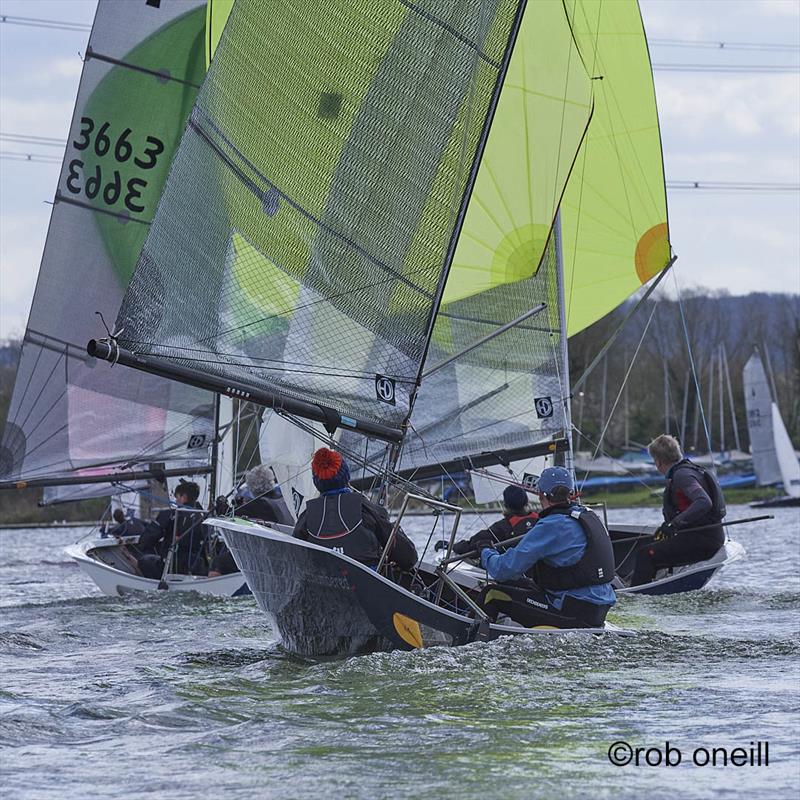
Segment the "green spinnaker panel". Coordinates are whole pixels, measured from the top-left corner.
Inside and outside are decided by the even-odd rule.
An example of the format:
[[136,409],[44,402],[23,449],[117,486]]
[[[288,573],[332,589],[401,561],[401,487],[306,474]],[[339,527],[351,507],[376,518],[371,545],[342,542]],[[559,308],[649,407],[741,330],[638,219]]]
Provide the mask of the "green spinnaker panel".
[[274,2],[268,15],[258,0],[238,0],[229,16],[179,150],[117,323],[124,331],[121,342],[134,351],[186,364],[212,374],[336,408],[345,416],[397,426],[407,417],[410,396],[427,343],[430,320],[459,213],[519,6],[509,0],[446,0],[442,2]]
[[583,63],[561,0],[538,0],[527,5],[506,76],[437,319],[426,368],[460,353],[534,307],[547,306],[541,313],[457,358],[449,365],[425,378],[414,408],[401,463],[403,469],[442,462],[465,455],[516,448],[541,441],[564,430],[563,400],[567,389],[559,374],[560,340],[555,251],[549,234],[568,178],[592,114],[592,82]]
[[569,181],[561,208],[568,330],[571,336],[601,318],[667,266],[670,250],[662,152],[651,64],[637,0],[565,0],[565,6],[586,66],[594,80],[594,114]]
[[164,0],[159,4],[100,0],[86,56],[10,409],[0,448],[0,477],[18,479],[61,476],[79,470],[94,474],[111,472],[122,464],[158,461],[179,462],[207,460],[212,429],[212,398],[208,393],[133,371],[108,368],[85,357],[86,341],[105,332],[93,312],[101,311],[109,321],[114,318],[151,221],[188,114],[204,76],[205,0]]
[[564,187],[591,116],[592,86],[573,38],[561,0],[540,0],[528,4],[512,56],[443,298],[445,304],[498,286],[530,277],[538,269]]

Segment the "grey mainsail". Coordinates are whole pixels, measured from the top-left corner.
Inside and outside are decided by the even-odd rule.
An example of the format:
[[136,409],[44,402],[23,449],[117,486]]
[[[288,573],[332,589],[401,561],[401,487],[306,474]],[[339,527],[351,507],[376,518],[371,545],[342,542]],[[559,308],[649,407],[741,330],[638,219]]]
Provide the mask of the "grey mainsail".
[[22,355],[0,449],[0,479],[19,481],[72,475],[77,470],[100,467],[111,473],[130,463],[206,461],[213,432],[213,405],[210,393],[129,370],[102,368],[86,356],[85,341],[97,332],[96,309],[113,321],[152,219],[170,163],[205,70],[204,40],[206,7],[204,0],[166,0],[156,3],[100,1],[89,42],[36,289],[24,339]]

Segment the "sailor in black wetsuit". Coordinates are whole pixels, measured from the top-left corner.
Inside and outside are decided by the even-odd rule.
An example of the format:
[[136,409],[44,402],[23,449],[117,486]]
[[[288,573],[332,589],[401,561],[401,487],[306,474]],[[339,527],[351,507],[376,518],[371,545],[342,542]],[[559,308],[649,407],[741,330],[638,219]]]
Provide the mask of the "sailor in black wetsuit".
[[[486,542],[488,533],[492,543],[500,543],[517,536],[525,534],[536,522],[539,518],[539,514],[530,508],[527,492],[521,487],[512,485],[505,488],[503,492],[504,507],[502,518],[485,529],[481,530],[470,538],[456,542],[453,547],[453,553],[460,555],[476,550],[476,546],[479,541]],[[444,540],[436,543],[435,550],[441,550],[447,547],[448,542]]]
[[[160,578],[164,559],[168,553],[173,537],[173,531],[177,531],[177,544],[173,554],[172,572],[178,574],[207,575],[208,567],[204,552],[204,547],[207,534],[206,526],[202,524],[204,518],[201,505],[197,502],[199,495],[199,486],[193,482],[181,481],[174,491],[176,503],[180,510],[173,509],[161,511],[156,518],[156,525],[149,526],[140,538],[139,547],[143,554],[138,561],[139,568],[144,576],[150,578]],[[175,521],[177,513],[177,526]]]
[[294,521],[279,490],[276,485],[274,474],[268,465],[262,464],[248,471],[246,475],[246,484],[253,498],[236,504],[236,515],[266,522],[275,522],[287,525],[293,525]]
[[[320,448],[314,455],[312,461],[312,477],[321,496],[308,501],[294,528],[294,537],[336,550],[371,567],[376,567],[392,530],[392,525],[385,510],[349,487],[349,467],[340,454],[327,448]],[[387,560],[403,570],[411,569],[417,561],[417,551],[412,541],[399,529]]]
[[652,582],[659,569],[696,563],[711,558],[725,542],[723,527],[718,525],[702,531],[681,532],[686,529],[721,523],[726,513],[724,497],[716,477],[710,472],[684,458],[677,440],[670,435],[661,435],[651,442],[648,449],[656,467],[667,478],[663,502],[664,523],[656,533],[656,541],[640,546],[637,552],[631,585],[636,586]]

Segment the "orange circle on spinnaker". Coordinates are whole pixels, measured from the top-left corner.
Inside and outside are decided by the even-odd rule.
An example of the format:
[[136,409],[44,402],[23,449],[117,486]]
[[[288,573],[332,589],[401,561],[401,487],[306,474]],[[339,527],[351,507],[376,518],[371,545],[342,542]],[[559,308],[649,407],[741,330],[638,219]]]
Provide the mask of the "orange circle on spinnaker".
[[645,284],[666,266],[670,257],[670,249],[668,237],[668,223],[664,222],[650,228],[642,235],[637,244],[635,252],[635,264],[636,272],[641,284]]

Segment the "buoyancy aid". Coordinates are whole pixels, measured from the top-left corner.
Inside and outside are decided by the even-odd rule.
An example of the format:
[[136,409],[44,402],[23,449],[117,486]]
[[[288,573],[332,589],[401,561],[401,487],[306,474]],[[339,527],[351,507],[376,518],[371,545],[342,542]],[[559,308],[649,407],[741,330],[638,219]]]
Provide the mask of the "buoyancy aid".
[[726,514],[726,506],[724,496],[718,481],[712,473],[685,458],[672,468],[669,476],[664,494],[663,509],[665,519],[669,521],[683,511],[691,504],[687,498],[678,497],[673,487],[675,473],[680,470],[691,470],[710,498],[712,506],[705,518],[693,523],[692,527],[708,524],[712,524],[722,521]]
[[320,496],[308,501],[306,505],[306,527],[310,542],[333,549],[363,563],[377,563],[381,554],[379,541],[375,533],[365,520],[362,505],[362,495],[352,492],[346,492]]
[[544,511],[541,516],[559,514],[570,517],[579,523],[586,537],[586,547],[582,556],[576,563],[566,566],[556,566],[548,564],[542,560],[534,565],[531,576],[541,588],[558,591],[587,587],[611,582],[615,573],[615,562],[612,544],[607,530],[597,515],[590,510],[578,505],[570,506],[553,506]]
[[507,518],[511,531],[508,538],[510,538],[525,534],[530,530],[539,518],[538,512],[530,512],[529,514],[521,515],[512,515]]

